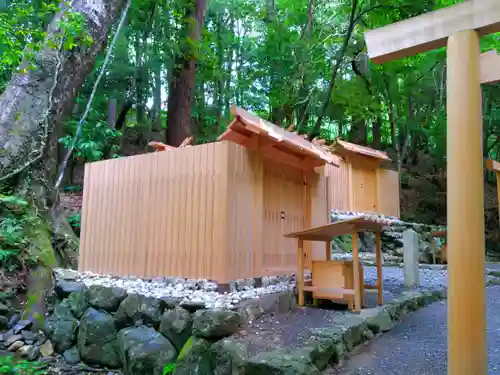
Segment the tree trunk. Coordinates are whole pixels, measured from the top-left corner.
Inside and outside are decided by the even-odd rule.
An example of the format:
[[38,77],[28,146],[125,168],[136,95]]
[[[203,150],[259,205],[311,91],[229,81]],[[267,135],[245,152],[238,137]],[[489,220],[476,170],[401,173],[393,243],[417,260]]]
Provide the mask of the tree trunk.
[[206,0],[194,0],[194,4],[187,7],[185,11],[184,26],[184,35],[180,37],[184,40],[181,47],[181,53],[176,56],[169,84],[168,107],[167,132],[167,144],[174,146],[179,146],[185,138],[192,136],[197,132],[192,128],[190,119],[193,90],[195,86],[196,70],[196,61],[197,51],[193,51],[192,43],[199,43],[204,22],[204,18],[206,6]]
[[[21,65],[20,73],[15,73],[0,98],[0,151],[0,183],[15,185],[17,192],[32,201],[39,216],[52,222],[52,231],[42,223],[38,227],[26,228],[32,232],[34,248],[40,252],[37,265],[37,281],[28,286],[28,291],[36,301],[43,301],[48,290],[35,286],[49,285],[51,275],[50,268],[56,265],[51,259],[56,259],[61,242],[68,244],[63,248],[73,250],[64,253],[64,258],[68,259],[69,266],[74,266],[76,262],[77,240],[62,211],[60,206],[52,195],[57,168],[57,156],[58,140],[62,132],[62,120],[71,113],[75,98],[82,86],[87,75],[92,70],[96,58],[106,45],[109,31],[124,4],[124,0],[73,0],[69,6],[69,11],[78,12],[85,18],[88,31],[94,42],[90,46],[74,48],[70,51],[50,47],[49,40],[60,42],[55,37],[61,33],[57,26],[66,8],[57,14],[49,26],[45,43],[35,58],[35,69],[22,69],[29,64],[25,60]],[[42,313],[38,303],[27,306],[25,318],[34,320]]]
[[[36,57],[36,69],[29,69],[22,73],[14,74],[10,82],[0,97],[0,150],[0,181],[10,174],[21,172],[46,156],[57,144],[57,138],[51,136],[60,132],[62,119],[71,112],[75,97],[81,88],[86,77],[93,67],[97,56],[106,44],[109,31],[123,6],[124,0],[74,0],[69,8],[73,11],[81,13],[87,22],[88,30],[94,41],[90,47],[73,48],[70,52],[51,48],[46,43]],[[57,13],[49,28],[47,37],[54,41],[54,36],[60,33],[56,25],[61,18],[61,13]],[[27,66],[27,62],[23,62],[21,67]]]

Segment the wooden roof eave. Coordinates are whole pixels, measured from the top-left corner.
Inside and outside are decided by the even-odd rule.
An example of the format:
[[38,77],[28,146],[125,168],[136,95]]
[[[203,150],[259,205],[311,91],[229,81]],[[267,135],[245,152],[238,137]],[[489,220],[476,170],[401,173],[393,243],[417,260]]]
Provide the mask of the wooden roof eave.
[[[261,119],[254,115],[250,115],[259,120],[249,119],[250,116],[244,117],[245,113],[240,108],[233,109],[233,113],[236,117],[230,124],[225,132],[218,137],[218,141],[225,140],[231,141],[251,149],[258,149],[265,157],[274,158],[286,164],[308,171],[328,163],[340,167],[334,156],[319,148],[308,141],[305,141],[311,150],[293,141],[293,138],[299,136],[285,133],[283,135],[273,130],[273,126],[266,126]],[[280,128],[284,133],[286,131]]]

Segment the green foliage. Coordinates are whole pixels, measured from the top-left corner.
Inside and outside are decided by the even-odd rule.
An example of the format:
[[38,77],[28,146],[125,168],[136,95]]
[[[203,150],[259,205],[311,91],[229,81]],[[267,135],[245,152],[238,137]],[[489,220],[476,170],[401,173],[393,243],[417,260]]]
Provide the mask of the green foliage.
[[[77,141],[74,153],[73,154],[73,158],[82,162],[101,160],[106,150],[114,151],[118,151],[118,146],[114,145],[115,140],[122,134],[115,129],[110,128],[106,122],[102,121],[92,122],[88,121],[83,124],[83,128],[82,134]],[[68,129],[70,133],[61,138],[59,142],[67,148],[69,148],[72,144],[78,123],[77,121],[71,121],[68,125]]]
[[74,228],[78,228],[79,230],[81,223],[81,215],[78,213],[75,214],[70,216],[69,215],[68,220],[69,224]]
[[[183,358],[191,349],[193,344],[193,336],[191,336],[182,348],[176,360],[176,362],[177,362]],[[176,368],[176,363],[168,363],[164,366],[163,370],[162,375],[169,375],[174,374],[174,372]]]
[[43,369],[47,367],[47,365],[42,363],[36,362],[31,362],[24,360],[20,361],[15,359],[14,356],[9,355],[7,356],[0,356],[0,374],[11,375],[42,375],[49,374],[49,372]]
[[32,228],[40,225],[41,219],[34,214],[26,201],[14,195],[0,195],[0,266],[9,272],[13,272],[24,268],[35,263],[37,259],[33,256],[32,249],[31,232]]

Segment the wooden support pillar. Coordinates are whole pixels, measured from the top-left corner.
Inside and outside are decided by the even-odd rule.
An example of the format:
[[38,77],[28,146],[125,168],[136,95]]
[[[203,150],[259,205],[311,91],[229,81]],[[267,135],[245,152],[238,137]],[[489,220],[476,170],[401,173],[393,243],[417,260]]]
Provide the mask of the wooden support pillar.
[[298,247],[297,260],[298,264],[297,271],[296,284],[298,295],[298,306],[304,306],[304,289],[303,291],[304,283],[304,261],[303,263],[304,257],[304,242],[302,239],[298,239]]
[[361,302],[361,285],[360,281],[359,260],[358,237],[357,231],[353,231],[352,236],[352,248],[353,270],[353,284],[355,293],[354,298],[354,311],[358,311],[362,309]]
[[378,303],[379,305],[383,305],[383,278],[382,261],[381,238],[381,232],[377,231],[376,234],[376,255],[377,277],[377,283],[378,299]]
[[495,173],[496,177],[497,187],[497,197],[499,213],[499,219],[500,217],[500,172],[496,171]]
[[485,286],[484,267],[485,250],[484,227],[484,204],[481,97],[479,74],[479,37],[476,31],[467,30],[457,32],[448,38],[447,64],[447,213],[449,254],[448,262],[448,375],[487,375],[487,366],[485,307]]

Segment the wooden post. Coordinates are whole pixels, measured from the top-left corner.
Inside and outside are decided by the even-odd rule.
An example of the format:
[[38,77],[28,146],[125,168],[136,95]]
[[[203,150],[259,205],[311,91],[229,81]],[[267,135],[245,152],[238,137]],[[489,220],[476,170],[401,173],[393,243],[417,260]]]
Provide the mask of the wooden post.
[[[499,212],[499,219],[500,217],[500,163],[496,161],[489,159],[487,160],[486,161],[486,168],[490,171],[495,173],[497,185],[497,196]],[[498,57],[498,61],[500,64],[500,57]],[[499,73],[498,71],[500,77],[500,69],[498,69]],[[489,74],[490,77],[493,74]],[[495,76],[494,76],[490,78],[495,78]],[[497,56],[496,54],[495,52],[495,56]],[[485,54],[481,55],[484,56]]]
[[376,235],[376,255],[377,277],[377,281],[378,299],[378,303],[379,305],[383,305],[383,277],[382,262],[381,239],[381,232],[377,230]]
[[496,176],[497,188],[497,197],[499,213],[499,219],[500,217],[500,174],[499,172],[495,172]]
[[479,76],[479,37],[476,31],[466,30],[455,33],[448,38],[447,64],[447,211],[449,254],[448,261],[448,375],[487,375],[484,259],[485,255],[484,224],[484,202],[482,136],[481,96]]
[[357,231],[352,232],[352,247],[353,269],[353,282],[355,295],[354,296],[354,311],[359,311],[361,308],[361,287],[360,283],[359,260],[358,237]]
[[298,244],[297,263],[298,261],[297,278],[296,276],[297,281],[298,303],[299,307],[304,305],[304,289],[303,291],[304,283],[304,271],[303,260],[304,256],[303,249],[303,241],[302,239],[298,239]]

